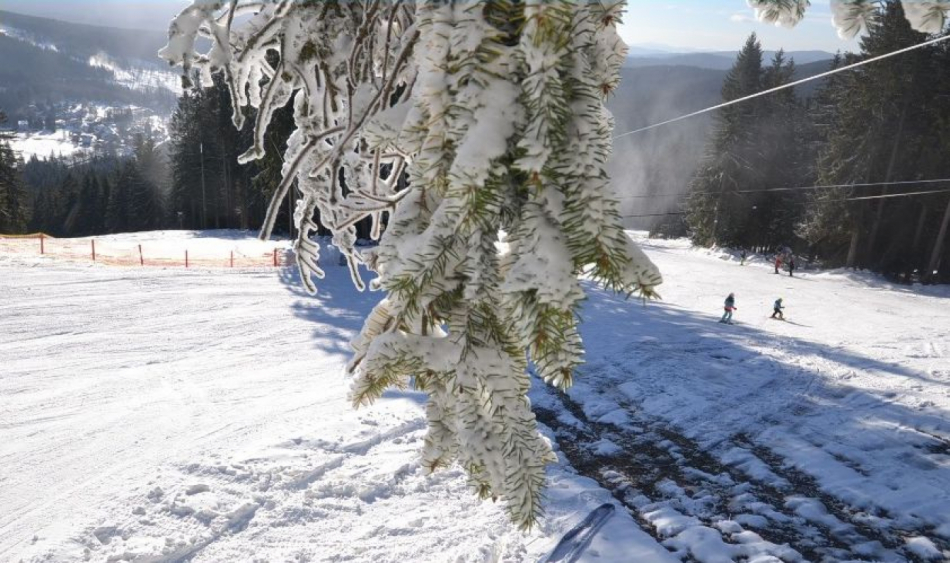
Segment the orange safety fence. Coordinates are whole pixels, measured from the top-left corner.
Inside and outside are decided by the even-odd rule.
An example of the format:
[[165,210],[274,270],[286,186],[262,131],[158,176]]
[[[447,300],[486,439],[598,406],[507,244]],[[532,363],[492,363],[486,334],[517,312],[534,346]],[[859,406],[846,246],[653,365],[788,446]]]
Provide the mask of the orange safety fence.
[[0,234],[0,255],[41,255],[58,259],[92,262],[115,266],[207,268],[276,268],[290,265],[293,259],[290,251],[278,248],[243,252],[237,249],[226,250],[188,249],[185,241],[181,241],[181,248],[170,248],[177,241],[170,241],[159,244],[147,241],[116,244],[111,241],[103,241],[92,238],[77,239],[52,237],[42,233],[11,235]]

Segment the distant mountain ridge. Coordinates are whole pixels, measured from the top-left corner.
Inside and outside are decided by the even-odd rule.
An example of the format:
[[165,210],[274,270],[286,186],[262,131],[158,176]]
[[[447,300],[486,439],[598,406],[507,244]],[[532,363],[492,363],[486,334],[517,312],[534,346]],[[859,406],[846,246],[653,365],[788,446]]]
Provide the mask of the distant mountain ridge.
[[167,33],[150,30],[136,30],[97,26],[66,22],[54,19],[31,16],[0,10],[0,28],[11,28],[28,34],[36,41],[55,45],[59,50],[81,58],[88,58],[104,52],[117,61],[133,61],[158,66],[165,66],[156,53],[167,41]]
[[89,103],[108,106],[142,106],[166,115],[173,109],[178,89],[178,77],[157,57],[157,51],[168,39],[162,32],[92,26],[0,11],[0,108],[8,114],[13,124],[22,119],[34,121],[62,104]]
[[[640,51],[631,51],[624,64],[624,68],[633,68],[651,66],[690,66],[699,68],[719,70],[728,70],[734,62],[737,52],[732,51],[679,53],[675,52],[661,53],[647,53]],[[799,65],[831,60],[835,55],[824,51],[812,50],[805,51],[788,51],[784,53],[787,59],[793,59]],[[774,56],[775,51],[765,51],[763,59],[767,62]]]

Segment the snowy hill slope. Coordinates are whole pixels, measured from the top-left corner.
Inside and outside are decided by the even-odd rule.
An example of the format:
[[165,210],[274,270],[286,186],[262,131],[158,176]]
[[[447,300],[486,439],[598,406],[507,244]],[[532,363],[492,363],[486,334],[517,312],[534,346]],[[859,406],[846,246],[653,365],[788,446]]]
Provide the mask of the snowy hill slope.
[[[948,288],[913,289],[891,286],[872,276],[833,274],[776,275],[767,263],[740,267],[736,259],[691,249],[682,241],[644,241],[646,251],[661,268],[667,281],[660,290],[666,301],[640,309],[618,298],[600,293],[585,307],[583,330],[589,360],[567,397],[536,392],[535,403],[550,412],[540,417],[553,427],[574,465],[612,490],[667,547],[700,561],[727,561],[745,557],[774,557],[784,561],[900,561],[945,560],[950,556],[950,317],[945,310],[950,301]],[[725,296],[735,291],[738,306],[736,326],[717,324]],[[768,319],[774,299],[783,297],[789,322]]]
[[14,125],[20,120],[32,119],[56,107],[80,103],[103,105],[132,105],[149,108],[162,115],[170,114],[180,89],[180,77],[157,57],[157,51],[167,40],[167,33],[155,31],[128,30],[63,22],[53,19],[33,17],[0,10],[0,58],[4,63],[0,68],[0,106]]
[[[646,241],[646,251],[664,271],[663,302],[645,306],[596,291],[583,312],[588,362],[568,396],[536,387],[532,397],[559,448],[562,464],[551,468],[547,517],[527,536],[511,528],[501,506],[478,501],[467,491],[463,472],[454,469],[425,477],[417,458],[424,432],[423,395],[390,391],[377,405],[356,412],[348,407],[343,369],[347,342],[378,295],[354,292],[344,268],[329,267],[318,298],[304,296],[291,269],[279,273],[112,268],[0,256],[0,398],[0,561],[541,561],[551,554],[561,537],[603,503],[616,499],[617,509],[586,545],[558,547],[557,561],[937,561],[950,556],[950,323],[944,312],[950,293],[888,287],[869,278],[830,274],[777,276],[763,263],[744,266],[675,241]],[[739,325],[717,325],[722,299],[736,291]],[[790,323],[768,320],[773,299],[784,296]]]
[[[542,527],[525,536],[511,526],[501,504],[480,502],[468,491],[464,472],[456,468],[427,478],[417,459],[425,429],[422,394],[392,391],[373,407],[356,411],[348,404],[343,369],[348,343],[379,296],[353,291],[346,268],[336,267],[331,255],[318,298],[306,296],[293,272],[115,268],[0,255],[0,398],[0,561],[390,561],[537,561],[592,510],[611,498],[604,489],[562,467],[551,470],[550,509]],[[613,515],[589,546],[618,561],[627,554],[662,562],[665,552],[624,513]],[[109,237],[109,244],[145,242],[153,247],[155,237],[147,233]],[[232,237],[218,241],[223,248],[242,242]]]

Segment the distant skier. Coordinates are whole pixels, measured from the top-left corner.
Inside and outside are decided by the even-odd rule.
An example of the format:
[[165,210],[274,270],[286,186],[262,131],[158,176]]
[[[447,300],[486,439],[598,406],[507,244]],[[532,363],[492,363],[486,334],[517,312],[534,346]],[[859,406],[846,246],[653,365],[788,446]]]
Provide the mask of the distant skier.
[[730,293],[726,299],[724,303],[724,313],[719,323],[733,324],[732,317],[733,311],[737,309],[735,305],[735,298],[734,293]]
[[744,248],[741,252],[740,256],[741,260],[740,261],[740,265],[745,265],[745,262],[747,258],[747,252]]
[[787,263],[790,277],[794,275],[793,274],[795,267],[795,263],[794,256],[790,254],[789,254]]
[[780,296],[774,303],[773,308],[773,313],[770,317],[774,319],[785,320],[783,312],[784,307],[783,304],[783,300]]
[[775,269],[774,274],[780,274],[779,270],[782,266],[782,253],[777,253],[775,259]]

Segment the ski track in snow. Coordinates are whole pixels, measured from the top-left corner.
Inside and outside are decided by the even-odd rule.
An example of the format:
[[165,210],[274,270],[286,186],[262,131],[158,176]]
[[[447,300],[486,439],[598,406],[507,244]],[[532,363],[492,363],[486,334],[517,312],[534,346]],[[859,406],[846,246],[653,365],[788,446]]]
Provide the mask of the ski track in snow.
[[[349,343],[379,294],[359,294],[328,251],[328,274],[316,299],[304,294],[294,271],[115,268],[38,258],[0,257],[0,561],[124,561],[142,563],[280,561],[454,562],[539,561],[590,511],[611,499],[606,490],[562,465],[549,470],[551,505],[539,527],[524,535],[509,523],[502,504],[479,501],[469,490],[464,472],[457,467],[428,476],[418,462],[425,430],[423,394],[392,391],[371,407],[355,410],[349,405],[344,367]],[[610,519],[587,548],[610,560],[630,552],[645,560],[663,560],[666,553],[625,514]],[[112,236],[114,244],[167,237],[177,249],[179,234]],[[226,232],[201,239],[209,247],[245,244]]]
[[[143,563],[227,561],[542,561],[555,554],[558,541],[607,501],[621,508],[570,550],[570,560],[608,562],[940,561],[950,556],[950,319],[941,311],[950,296],[944,289],[895,288],[871,276],[836,273],[775,276],[767,263],[742,267],[724,255],[690,249],[683,241],[642,241],[664,274],[663,301],[645,306],[594,290],[583,312],[587,360],[568,395],[535,386],[531,398],[562,462],[549,470],[547,513],[538,528],[525,535],[510,526],[501,505],[476,500],[458,467],[427,476],[417,461],[425,431],[422,394],[392,391],[371,408],[350,409],[343,372],[348,342],[379,295],[353,291],[345,268],[330,267],[316,299],[305,296],[292,272],[114,268],[0,257],[0,561],[125,561]],[[736,326],[717,324],[723,298],[732,290],[737,296]],[[769,320],[771,302],[784,296],[788,323]]]
[[[536,387],[532,395],[543,422],[552,428],[573,465],[605,486],[664,545],[687,561],[916,561],[950,560],[950,364],[943,350],[950,332],[945,288],[916,291],[900,288],[884,292],[873,277],[800,274],[800,279],[771,275],[765,265],[742,267],[728,257],[688,249],[682,241],[642,241],[668,281],[660,288],[666,301],[635,312],[622,300],[598,291],[585,306],[582,332],[590,358],[566,396]],[[737,326],[716,324],[722,300],[731,290],[737,294]],[[784,296],[790,323],[768,320],[773,299]]]

